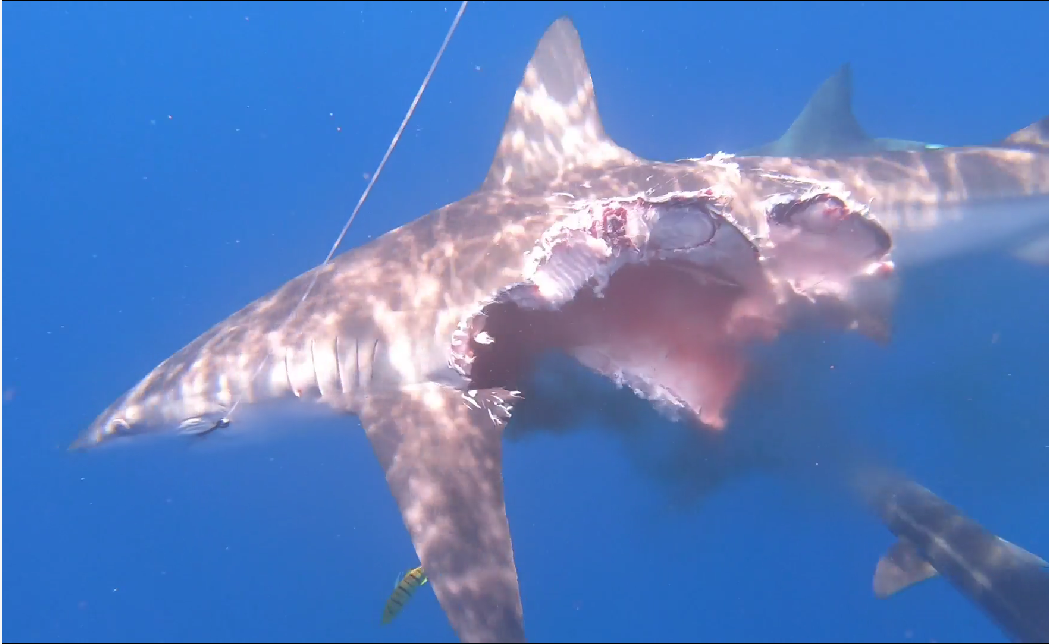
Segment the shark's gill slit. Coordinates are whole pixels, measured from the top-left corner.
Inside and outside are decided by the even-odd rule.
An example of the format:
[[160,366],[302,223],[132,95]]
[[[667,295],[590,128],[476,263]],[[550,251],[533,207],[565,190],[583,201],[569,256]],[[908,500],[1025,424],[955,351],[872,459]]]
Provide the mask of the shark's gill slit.
[[292,370],[290,362],[290,354],[292,350],[291,347],[285,347],[284,354],[284,361],[285,373],[288,387],[290,392],[297,397],[299,397],[299,393],[292,379]]
[[335,383],[337,391],[344,396],[347,391],[342,355],[340,335],[335,334],[332,345],[334,362],[335,362]]
[[373,383],[375,376],[376,366],[380,345],[380,341],[377,337],[372,343],[370,358],[368,364],[369,367],[367,376],[366,377],[368,387]]

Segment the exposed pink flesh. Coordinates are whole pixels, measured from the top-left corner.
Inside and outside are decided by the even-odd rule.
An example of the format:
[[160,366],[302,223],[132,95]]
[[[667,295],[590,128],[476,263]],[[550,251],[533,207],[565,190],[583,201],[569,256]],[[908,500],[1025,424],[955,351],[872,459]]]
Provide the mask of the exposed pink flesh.
[[556,312],[523,308],[510,304],[495,305],[487,310],[483,328],[495,341],[490,344],[471,343],[475,357],[472,377],[477,388],[510,383],[527,367],[529,360],[544,350],[561,349],[578,358],[584,365],[615,380],[622,378],[653,400],[669,402],[713,430],[724,428],[727,410],[746,373],[743,344],[775,335],[779,327],[773,319],[763,317],[761,303],[744,297],[743,289],[714,279],[698,279],[696,274],[662,261],[656,264],[627,266],[615,273],[600,298],[587,288]]

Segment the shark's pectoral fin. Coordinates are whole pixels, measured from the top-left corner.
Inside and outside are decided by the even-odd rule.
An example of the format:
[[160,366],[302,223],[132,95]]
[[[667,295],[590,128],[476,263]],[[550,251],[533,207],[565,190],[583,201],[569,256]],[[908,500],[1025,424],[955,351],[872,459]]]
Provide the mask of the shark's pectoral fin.
[[877,597],[884,599],[906,588],[930,578],[938,574],[934,567],[921,556],[917,548],[911,541],[901,538],[897,543],[893,545],[879,561],[877,565],[873,581],[874,592]]
[[1027,262],[1040,265],[1049,265],[1049,235],[1044,235],[1024,243],[1013,251],[1013,256],[1017,259]]
[[1049,563],[1037,555],[1000,537],[997,537],[998,541],[1009,550],[1016,559],[1024,564],[1031,565],[1038,567],[1049,567]]
[[524,642],[523,613],[503,493],[501,453],[502,443],[501,419],[509,416],[509,394],[500,390],[488,390],[465,400],[462,392],[432,383],[401,392],[370,397],[359,417],[383,469],[425,572],[454,630],[463,642]]

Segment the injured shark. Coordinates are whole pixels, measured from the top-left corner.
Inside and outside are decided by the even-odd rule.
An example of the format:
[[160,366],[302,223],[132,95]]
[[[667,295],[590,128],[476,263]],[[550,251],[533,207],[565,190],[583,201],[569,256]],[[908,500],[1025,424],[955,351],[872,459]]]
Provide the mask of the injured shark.
[[572,21],[562,17],[544,33],[518,87],[490,170],[479,189],[298,277],[220,322],[166,360],[98,416],[71,446],[80,449],[200,426],[250,432],[277,407],[300,417],[312,412],[360,419],[439,602],[461,641],[525,641],[524,620],[502,483],[502,431],[519,399],[518,384],[544,352],[560,352],[651,402],[666,415],[713,431],[726,427],[732,398],[747,373],[744,348],[806,321],[886,340],[893,299],[892,239],[877,219],[880,204],[930,213],[992,201],[1044,198],[1049,192],[1049,161],[1038,151],[1014,146],[924,151],[832,161],[713,156],[674,162],[645,161],[614,142],[603,129],[585,56]]

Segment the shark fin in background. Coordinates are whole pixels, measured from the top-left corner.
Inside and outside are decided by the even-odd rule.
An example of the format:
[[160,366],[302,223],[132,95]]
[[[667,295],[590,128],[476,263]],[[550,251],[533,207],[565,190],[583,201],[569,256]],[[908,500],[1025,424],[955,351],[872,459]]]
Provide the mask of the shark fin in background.
[[786,132],[777,140],[742,152],[746,156],[820,156],[841,150],[865,147],[870,140],[852,112],[852,74],[850,65],[845,63],[819,87]]
[[868,154],[877,152],[923,150],[945,147],[940,145],[902,139],[869,137],[855,117],[852,104],[853,83],[850,63],[845,63],[817,89],[790,127],[779,139],[741,152],[741,156],[816,157],[831,157]]
[[1035,554],[1024,549],[1001,537],[997,537],[999,541],[1011,551],[1018,561],[1025,562],[1023,563],[1042,567],[1049,567],[1049,562]]

